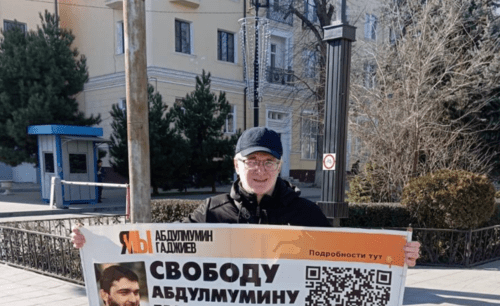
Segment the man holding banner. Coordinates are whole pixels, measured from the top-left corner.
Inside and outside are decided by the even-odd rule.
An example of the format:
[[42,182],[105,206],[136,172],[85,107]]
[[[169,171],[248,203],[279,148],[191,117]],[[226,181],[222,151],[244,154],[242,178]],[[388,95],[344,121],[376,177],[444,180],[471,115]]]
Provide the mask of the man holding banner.
[[[281,167],[282,145],[278,133],[263,127],[256,127],[245,131],[238,140],[234,164],[239,178],[233,185],[230,193],[211,197],[182,222],[191,224],[135,224],[105,227],[73,228],[72,241],[75,247],[82,248],[81,254],[85,275],[94,273],[91,265],[100,262],[112,262],[133,261],[145,265],[150,302],[154,305],[168,305],[175,303],[182,305],[241,305],[253,303],[317,306],[333,300],[348,304],[357,303],[361,305],[402,305],[407,266],[415,266],[421,244],[411,241],[411,232],[338,228],[328,228],[331,224],[316,204],[301,197],[298,189],[278,177]],[[91,302],[98,298],[92,294],[92,287],[98,287],[92,278],[86,278],[87,293]]]

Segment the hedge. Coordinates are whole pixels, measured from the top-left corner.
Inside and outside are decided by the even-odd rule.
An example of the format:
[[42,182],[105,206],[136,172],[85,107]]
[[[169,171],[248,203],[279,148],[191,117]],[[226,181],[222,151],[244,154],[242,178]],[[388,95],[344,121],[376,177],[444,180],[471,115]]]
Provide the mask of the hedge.
[[[411,219],[410,215],[405,206],[398,203],[369,203],[355,204],[349,203],[349,218],[345,219],[341,219],[341,227],[373,228],[407,227],[411,225],[416,228],[416,220]],[[187,216],[205,201],[201,200],[165,199],[159,200],[152,200],[152,222],[157,223],[168,223],[180,221]],[[500,225],[500,203],[497,203],[494,216],[483,226]]]

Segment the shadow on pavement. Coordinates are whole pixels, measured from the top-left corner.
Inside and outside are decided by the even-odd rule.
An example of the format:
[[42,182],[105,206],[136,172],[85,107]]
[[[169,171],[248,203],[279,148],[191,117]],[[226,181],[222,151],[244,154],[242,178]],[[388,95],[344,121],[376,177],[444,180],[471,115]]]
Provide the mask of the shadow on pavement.
[[461,305],[466,306],[483,305],[500,306],[500,302],[495,303],[491,301],[500,301],[500,295],[468,292],[453,291],[437,289],[417,288],[407,287],[406,286],[403,305],[422,305],[423,303],[433,305]]

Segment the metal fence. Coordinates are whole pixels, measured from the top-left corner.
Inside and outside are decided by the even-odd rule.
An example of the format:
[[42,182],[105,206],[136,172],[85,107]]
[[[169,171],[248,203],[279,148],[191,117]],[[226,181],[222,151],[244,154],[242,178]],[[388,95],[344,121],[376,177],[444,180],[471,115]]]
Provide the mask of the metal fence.
[[[97,217],[73,218],[0,223],[0,262],[34,271],[80,284],[84,284],[79,250],[72,246],[69,235],[74,224],[82,224],[87,226],[121,224],[127,221],[125,216],[95,216]],[[421,242],[422,257],[417,261],[419,265],[456,266],[469,267],[491,261],[500,259],[500,225],[472,230],[458,230],[413,228],[413,239]],[[394,228],[398,230],[403,228]]]
[[6,263],[10,265],[34,271],[43,274],[74,282],[80,284],[84,284],[79,250],[74,248],[72,244],[69,236],[72,226],[76,224],[81,224],[89,226],[96,225],[104,225],[119,224],[127,222],[125,216],[110,216],[104,217],[101,216],[97,217],[75,218],[0,223],[0,262]]
[[421,256],[417,262],[420,265],[453,266],[469,267],[500,259],[500,225],[470,230],[433,229],[419,228],[413,228],[413,240],[418,240],[421,244]]

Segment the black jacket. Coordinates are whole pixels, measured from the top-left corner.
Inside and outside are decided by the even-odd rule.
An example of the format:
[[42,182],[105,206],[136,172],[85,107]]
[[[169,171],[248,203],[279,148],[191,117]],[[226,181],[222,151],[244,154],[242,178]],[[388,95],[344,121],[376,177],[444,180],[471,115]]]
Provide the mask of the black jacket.
[[275,189],[272,196],[265,195],[258,206],[255,194],[248,194],[241,186],[238,179],[233,185],[230,194],[223,194],[209,198],[189,216],[182,221],[188,223],[241,223],[264,224],[306,226],[327,227],[331,227],[330,223],[318,206],[314,203],[306,199],[300,197],[300,190],[288,182],[278,178],[276,184]]

